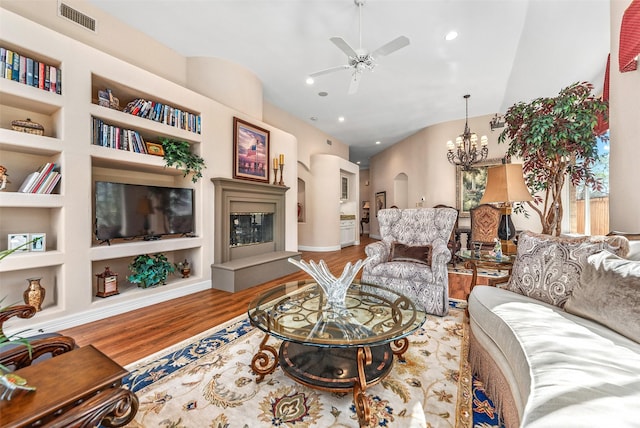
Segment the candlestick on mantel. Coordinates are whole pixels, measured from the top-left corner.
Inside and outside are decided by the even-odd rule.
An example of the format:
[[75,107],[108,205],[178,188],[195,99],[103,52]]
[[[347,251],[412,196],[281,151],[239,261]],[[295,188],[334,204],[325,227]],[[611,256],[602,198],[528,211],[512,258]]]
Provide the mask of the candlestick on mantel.
[[280,154],[279,157],[279,161],[280,165],[284,165],[284,154]]
[[[281,186],[284,186],[283,175],[284,163],[281,162],[279,166],[280,170],[280,180],[278,184]],[[282,156],[284,155],[279,155]]]
[[273,160],[273,168],[278,168],[278,158],[274,157]]

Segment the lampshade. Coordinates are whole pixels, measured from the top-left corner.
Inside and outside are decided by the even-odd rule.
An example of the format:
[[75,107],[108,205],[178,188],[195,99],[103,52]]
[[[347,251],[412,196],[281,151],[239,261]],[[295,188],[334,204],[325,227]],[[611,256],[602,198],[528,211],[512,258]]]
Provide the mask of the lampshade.
[[489,203],[500,202],[505,203],[529,201],[533,199],[524,181],[523,170],[521,164],[503,164],[488,169],[487,183],[485,191],[479,203]]
[[363,207],[361,208],[365,209],[369,209],[370,208],[370,204],[369,201],[364,201],[363,203]]

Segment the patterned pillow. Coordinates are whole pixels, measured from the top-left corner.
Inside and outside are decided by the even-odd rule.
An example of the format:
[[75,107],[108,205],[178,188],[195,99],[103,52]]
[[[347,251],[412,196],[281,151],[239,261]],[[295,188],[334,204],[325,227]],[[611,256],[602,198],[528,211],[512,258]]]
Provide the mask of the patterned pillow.
[[428,265],[431,266],[432,252],[432,245],[416,246],[410,246],[397,242],[393,242],[390,249],[389,261],[406,262],[410,262]]
[[603,250],[608,250],[619,256],[625,257],[629,249],[629,241],[623,236],[594,236],[574,238],[570,237],[556,237],[534,233],[528,231],[520,234],[518,241],[517,255],[507,289],[562,308],[574,287],[578,284],[583,267],[587,261],[587,257]]
[[640,262],[621,258],[606,251],[603,251],[589,257],[582,274],[580,282],[569,297],[564,308],[567,312],[596,321],[640,344]]

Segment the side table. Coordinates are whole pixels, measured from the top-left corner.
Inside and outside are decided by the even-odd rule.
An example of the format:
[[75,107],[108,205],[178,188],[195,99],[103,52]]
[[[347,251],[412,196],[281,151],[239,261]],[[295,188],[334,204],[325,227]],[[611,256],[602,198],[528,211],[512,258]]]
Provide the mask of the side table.
[[[476,285],[477,279],[477,268],[483,268],[508,271],[507,279],[510,277],[515,256],[504,255],[500,258],[496,258],[490,251],[484,250],[479,251],[469,250],[460,250],[457,254],[464,262],[464,267],[472,270],[472,279],[470,289],[470,293]],[[490,280],[489,285],[496,285],[496,282]]]
[[138,410],[138,400],[134,393],[121,387],[121,380],[128,374],[126,370],[94,347],[89,345],[52,358],[31,366],[15,371],[37,389],[32,392],[16,392],[10,400],[0,401],[0,427],[90,427],[97,426],[104,420],[106,426],[117,427],[124,426],[132,420]]

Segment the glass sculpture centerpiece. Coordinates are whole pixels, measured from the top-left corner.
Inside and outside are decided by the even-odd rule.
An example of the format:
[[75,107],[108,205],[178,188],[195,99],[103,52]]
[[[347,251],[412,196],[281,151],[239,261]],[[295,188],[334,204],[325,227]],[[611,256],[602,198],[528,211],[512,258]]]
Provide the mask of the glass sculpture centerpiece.
[[348,289],[359,270],[369,262],[370,258],[363,260],[358,260],[355,264],[347,263],[344,268],[341,276],[337,279],[330,271],[323,259],[317,264],[313,261],[307,263],[303,260],[299,261],[290,257],[288,261],[309,274],[317,283],[323,291],[327,299],[327,306],[332,307],[343,307],[345,302],[346,294]]

